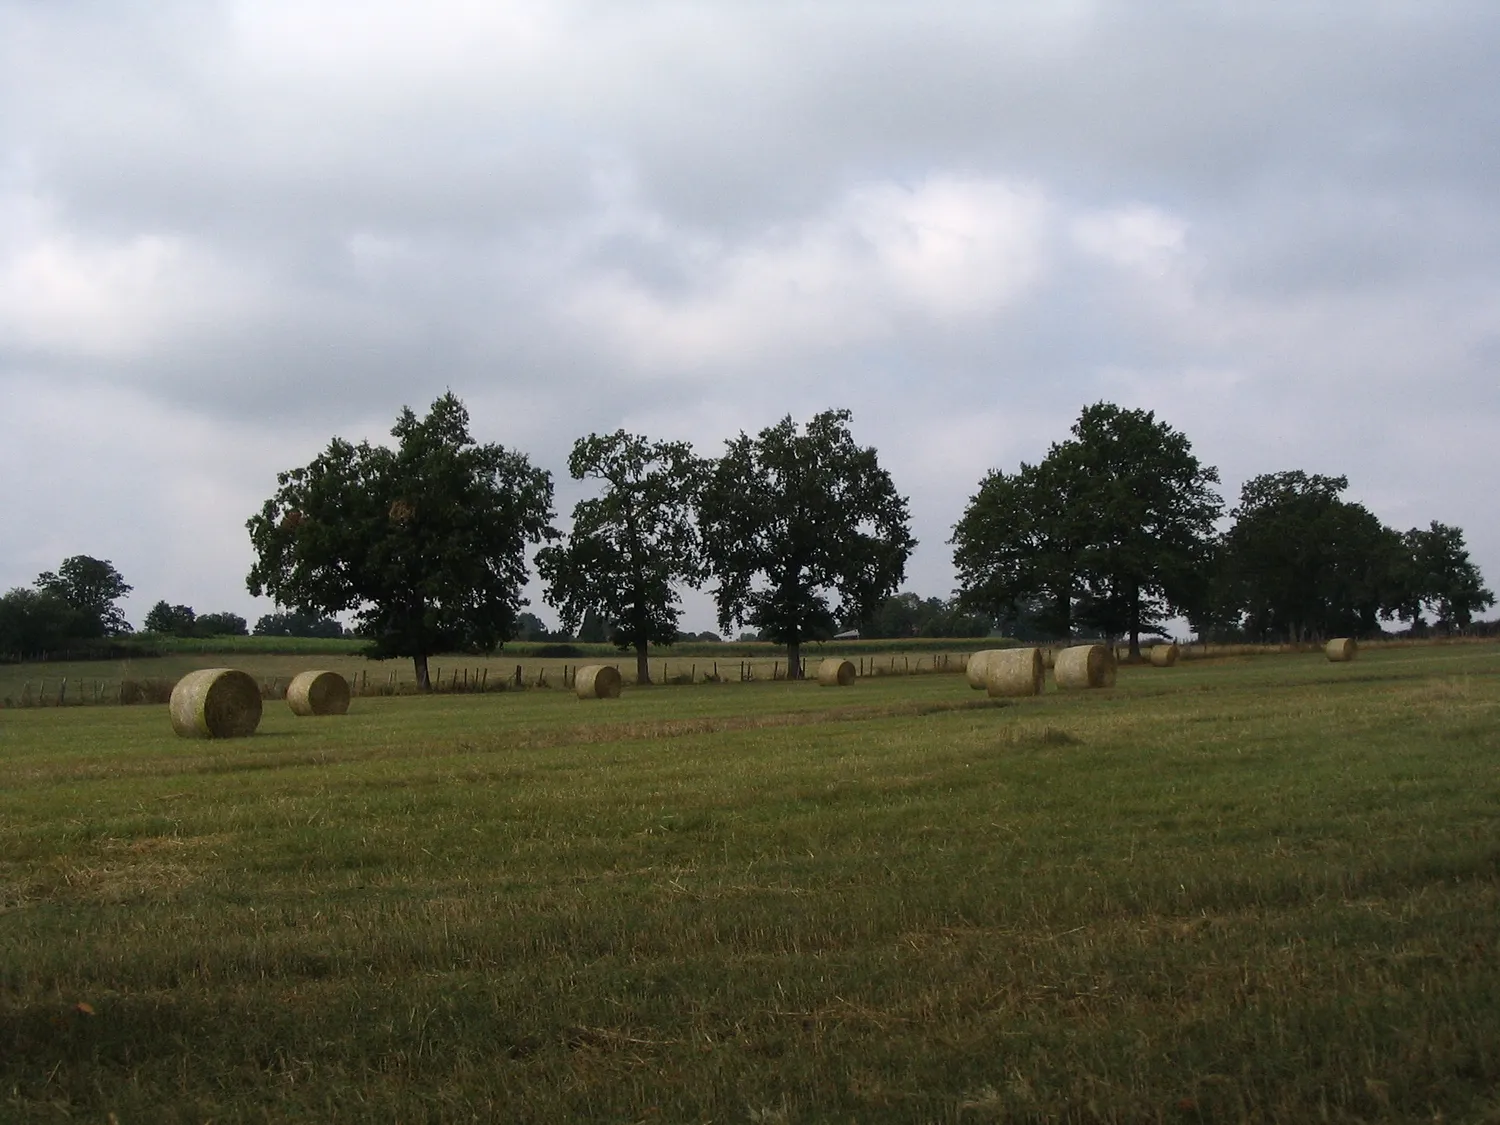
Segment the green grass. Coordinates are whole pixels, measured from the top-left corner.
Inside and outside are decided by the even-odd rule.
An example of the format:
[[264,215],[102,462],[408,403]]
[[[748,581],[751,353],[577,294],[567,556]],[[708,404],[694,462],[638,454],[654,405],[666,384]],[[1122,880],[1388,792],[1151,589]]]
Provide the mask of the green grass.
[[[272,642],[285,639],[251,637],[185,642],[168,654],[118,660],[56,661],[0,665],[0,708],[66,705],[119,702],[121,681],[155,682],[169,687],[184,674],[200,668],[232,666],[281,689],[299,672],[315,669],[339,672],[361,693],[413,693],[417,689],[411,660],[370,661],[360,654],[364,642],[313,641],[304,650],[253,644],[218,646],[217,640]],[[611,663],[620,669],[629,683],[635,680],[635,657],[606,645],[574,645],[583,655],[564,658],[537,656],[547,646],[531,643],[511,646],[493,655],[453,654],[431,656],[428,675],[445,691],[468,690],[465,685],[483,683],[492,691],[513,683],[518,667],[524,687],[563,687],[563,676],[583,663]],[[766,680],[786,676],[785,649],[761,643],[718,647],[699,642],[684,649],[653,649],[649,660],[653,682],[700,682],[710,677],[739,680],[742,667],[752,678]],[[899,654],[875,648],[847,653],[863,667],[883,675],[931,672],[937,663],[959,669],[965,649],[924,645]],[[803,651],[809,676],[815,676],[817,661],[828,653],[811,646]]]
[[779,682],[628,691],[622,700],[581,704],[562,691],[359,700],[344,720],[299,720],[272,703],[254,739],[207,744],[174,739],[161,706],[0,711],[0,1121],[322,1121],[1500,1121],[1500,647],[1475,645],[1383,650],[1338,667],[1308,654],[1122,670],[1117,689],[993,705],[954,676],[876,678],[839,691]]

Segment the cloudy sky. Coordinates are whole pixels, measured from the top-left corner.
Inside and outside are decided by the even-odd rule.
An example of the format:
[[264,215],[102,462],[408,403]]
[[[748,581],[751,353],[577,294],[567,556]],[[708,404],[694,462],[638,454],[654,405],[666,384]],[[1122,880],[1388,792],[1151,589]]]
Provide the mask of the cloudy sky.
[[[1493,493],[1500,464],[1500,7],[1489,0],[1272,4],[1207,0],[619,3],[337,0],[0,0],[0,471],[5,483],[0,589],[26,584],[74,553],[110,559],[136,589],[123,607],[137,625],[157,599],[254,618],[272,607],[244,591],[251,556],[244,525],[285,469],[308,462],[335,435],[383,440],[403,403],[421,411],[448,388],[468,403],[477,437],[522,450],[557,477],[561,522],[580,494],[565,473],[573,439],[622,427],[717,454],[728,436],[843,406],[910,500],[918,540],[906,586],[928,596],[952,591],[950,531],[985,471],[1039,458],[1091,401],[1147,408],[1188,435],[1233,502],[1248,476],[1290,468],[1349,476],[1350,496],[1399,529],[1439,520],[1461,526],[1490,586],[1500,582],[1500,525]],[[702,598],[690,601],[689,629],[715,624]]]

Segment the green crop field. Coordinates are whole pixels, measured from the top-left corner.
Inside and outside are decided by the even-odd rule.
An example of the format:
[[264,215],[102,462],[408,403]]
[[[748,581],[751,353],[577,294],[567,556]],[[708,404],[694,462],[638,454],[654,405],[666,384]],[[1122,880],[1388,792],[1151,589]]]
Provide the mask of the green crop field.
[[1196,661],[1170,669],[1124,667],[1115,689],[993,704],[953,675],[874,677],[839,690],[783,681],[631,689],[619,700],[582,703],[562,690],[358,699],[345,718],[298,719],[272,701],[254,738],[212,743],[176,739],[161,705],[0,709],[0,1122],[665,1122],[1500,1121],[1500,645],[1380,649],[1342,666],[1310,654]]

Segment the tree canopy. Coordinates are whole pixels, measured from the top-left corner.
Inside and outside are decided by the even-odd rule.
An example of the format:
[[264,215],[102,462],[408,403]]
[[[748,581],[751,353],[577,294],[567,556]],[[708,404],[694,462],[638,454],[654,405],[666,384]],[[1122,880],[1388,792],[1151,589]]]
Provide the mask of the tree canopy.
[[833,636],[839,620],[862,620],[872,615],[901,582],[915,541],[910,533],[907,504],[878,460],[875,449],[856,446],[847,428],[852,415],[845,409],[819,412],[801,432],[789,416],[751,438],[742,432],[711,467],[700,505],[700,526],[722,632],[743,621],[757,627],[765,638],[787,646],[790,674],[800,674],[800,645]]
[[923,598],[914,592],[904,592],[885,598],[874,614],[864,620],[852,623],[864,638],[941,637],[982,637],[990,632],[992,622],[985,616],[964,611],[955,601],[932,597]]
[[451,392],[437,399],[425,419],[404,407],[392,431],[396,449],[334,438],[326,450],[306,466],[278,474],[278,490],[246,524],[257,559],[246,580],[250,591],[309,614],[354,613],[372,658],[412,657],[419,685],[429,687],[427,658],[436,652],[466,649],[490,651],[512,637],[526,575],[525,546],[553,536],[551,475],[498,444],[478,444],[470,434],[468,411]]
[[1407,554],[1407,565],[1403,574],[1401,603],[1402,615],[1420,629],[1424,611],[1432,614],[1439,631],[1469,628],[1474,614],[1492,606],[1495,600],[1492,592],[1483,586],[1481,575],[1470,559],[1461,529],[1434,521],[1427,529],[1414,528],[1405,533],[1403,539]]
[[133,589],[109,560],[99,560],[83,554],[66,558],[55,572],[49,571],[39,575],[35,584],[39,591],[56,597],[68,605],[75,614],[75,620],[69,629],[69,635],[81,638],[92,638],[123,635],[133,631],[116,603]]
[[693,516],[705,469],[686,443],[656,442],[621,430],[605,436],[593,434],[576,441],[568,464],[573,479],[600,481],[602,494],[576,503],[573,513],[573,529],[563,543],[543,548],[537,555],[538,570],[546,581],[548,602],[557,610],[566,631],[576,630],[591,610],[610,625],[609,640],[619,648],[636,650],[638,683],[650,682],[648,645],[670,645],[679,637],[680,599],[675,585],[701,583],[705,564]]
[[1039,466],[1023,464],[1016,473],[990,472],[953,531],[962,604],[1002,620],[1017,620],[1028,611],[1037,626],[1066,637],[1077,622],[1107,635],[1127,635],[1133,655],[1139,653],[1139,637],[1173,613],[1190,611],[1204,598],[1214,523],[1223,507],[1216,490],[1217,471],[1198,462],[1186,437],[1147,411],[1125,409],[1103,402],[1084,408],[1066,441],[1053,445]]
[[1255,638],[1283,637],[1290,640],[1378,633],[1380,615],[1398,611],[1402,603],[1401,576],[1405,549],[1400,536],[1385,526],[1363,506],[1340,498],[1349,485],[1346,476],[1331,477],[1294,470],[1259,475],[1244,483],[1232,526],[1223,539],[1217,591],[1221,618],[1241,618],[1244,631]]
[[266,636],[325,638],[339,638],[344,636],[344,628],[336,618],[293,610],[272,612],[258,618],[254,627],[254,636]]

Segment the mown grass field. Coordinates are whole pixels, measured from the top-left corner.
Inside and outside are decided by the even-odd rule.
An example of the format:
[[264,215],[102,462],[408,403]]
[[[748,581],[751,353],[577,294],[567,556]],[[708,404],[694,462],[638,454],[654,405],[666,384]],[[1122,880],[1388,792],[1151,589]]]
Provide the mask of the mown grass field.
[[843,689],[770,682],[630,690],[620,701],[580,703],[561,690],[360,700],[345,719],[299,719],[272,703],[255,738],[218,744],[176,740],[161,706],[13,709],[0,712],[0,1121],[466,1121],[1500,1121],[1500,645],[1372,651],[1346,666],[1304,654],[1122,670],[1117,689],[992,705],[956,676],[880,677]]
[[[178,678],[196,669],[229,666],[245,671],[270,688],[284,687],[299,671],[334,670],[349,680],[359,694],[414,694],[417,689],[411,660],[375,661],[362,656],[362,641],[241,637],[185,641],[168,638],[163,654],[115,660],[69,660],[0,664],[0,708],[117,703],[122,682],[154,683],[167,693]],[[629,683],[635,680],[635,656],[606,644],[571,644],[579,655],[560,657],[540,655],[558,647],[526,642],[489,655],[443,654],[430,657],[429,674],[440,691],[498,690],[514,683],[518,671],[522,687],[562,687],[564,678],[584,662],[616,665]],[[650,667],[653,683],[696,683],[715,677],[724,680],[786,678],[786,649],[769,643],[714,644],[699,642],[651,650]],[[905,651],[893,651],[893,642],[878,641],[807,647],[803,655],[810,677],[825,654],[845,656],[873,674],[904,674],[933,671],[937,665],[960,667],[970,651],[999,642],[948,640],[910,643]]]

